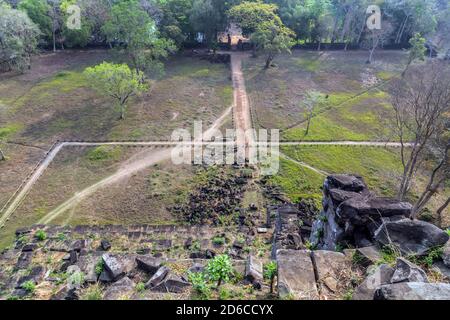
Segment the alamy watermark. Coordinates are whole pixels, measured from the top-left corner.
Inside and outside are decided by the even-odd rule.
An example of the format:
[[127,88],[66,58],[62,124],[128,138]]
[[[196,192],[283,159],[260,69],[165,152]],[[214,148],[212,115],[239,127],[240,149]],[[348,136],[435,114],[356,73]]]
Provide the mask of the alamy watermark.
[[185,164],[206,165],[258,165],[262,175],[274,175],[278,173],[279,167],[279,129],[268,130],[264,129],[257,130],[251,129],[245,131],[237,129],[226,129],[225,134],[218,130],[207,130],[204,134],[201,120],[194,123],[193,135],[188,129],[178,129],[172,132],[171,139],[173,142],[177,142],[177,146],[172,150],[171,158],[173,163],[177,165]]
[[366,9],[366,14],[370,14],[371,15],[367,18],[366,25],[369,30],[381,30],[382,26],[381,25],[382,21],[381,10],[379,6],[377,5],[371,5]]
[[81,30],[81,10],[79,6],[77,5],[69,5],[66,10],[66,12],[68,16],[66,23],[67,28],[71,30]]

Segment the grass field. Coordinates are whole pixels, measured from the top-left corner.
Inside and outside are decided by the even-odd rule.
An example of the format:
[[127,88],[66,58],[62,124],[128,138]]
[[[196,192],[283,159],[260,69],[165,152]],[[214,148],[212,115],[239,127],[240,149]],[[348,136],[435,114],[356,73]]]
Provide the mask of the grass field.
[[[290,140],[376,140],[391,138],[391,134],[385,122],[390,116],[392,111],[389,103],[389,96],[386,92],[387,87],[382,85],[384,81],[391,79],[394,75],[400,73],[405,57],[402,52],[379,52],[377,61],[371,65],[365,64],[366,52],[362,51],[350,52],[311,52],[294,50],[292,55],[283,55],[276,59],[277,67],[264,71],[262,58],[248,58],[245,64],[247,87],[258,125],[267,128],[278,128],[283,130],[283,139]],[[317,109],[309,134],[305,137],[305,107],[302,103],[305,92],[311,90],[319,91],[329,96],[325,106]]]
[[[232,91],[229,68],[225,65],[213,64],[194,58],[176,56],[167,61],[165,73],[161,78],[151,79],[150,90],[140,97],[133,98],[129,103],[126,119],[119,121],[119,112],[112,107],[112,101],[91,89],[82,73],[85,67],[105,61],[121,61],[113,52],[103,50],[81,51],[68,51],[55,54],[45,54],[34,59],[32,70],[22,75],[2,75],[0,83],[0,138],[9,141],[2,148],[9,160],[0,164],[0,184],[2,188],[0,195],[0,207],[4,204],[20,183],[43,156],[46,150],[57,140],[150,140],[169,139],[172,131],[177,128],[192,129],[195,120],[203,120],[204,127],[210,126],[232,102]],[[231,128],[230,118],[225,124]]]
[[[325,176],[310,169],[302,166],[295,161],[305,163],[329,174],[338,174],[347,173],[359,175],[363,177],[371,191],[380,196],[391,197],[395,196],[402,169],[399,151],[395,149],[390,149],[367,147],[332,146],[303,146],[299,147],[282,147],[280,151],[294,161],[285,158],[280,158],[280,170],[278,174],[270,179],[271,183],[278,186],[292,201],[296,202],[303,198],[315,200],[321,208],[322,188]],[[418,173],[416,180],[413,186],[410,201],[417,199],[418,190],[422,190],[430,171],[423,171]],[[443,203],[450,193],[448,189],[434,197],[425,211],[425,215],[431,214]],[[444,218],[445,222],[450,224],[450,215],[448,211]]]

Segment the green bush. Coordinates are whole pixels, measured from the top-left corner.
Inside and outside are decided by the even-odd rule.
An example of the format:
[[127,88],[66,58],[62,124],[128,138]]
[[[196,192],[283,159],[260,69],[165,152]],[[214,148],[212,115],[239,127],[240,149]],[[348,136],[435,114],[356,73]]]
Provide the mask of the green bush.
[[225,238],[223,237],[217,236],[212,239],[213,244],[216,245],[220,246],[225,244]]
[[277,262],[275,261],[271,261],[264,266],[264,277],[270,281],[270,293],[273,293],[274,285],[274,280],[277,274]]
[[30,280],[22,284],[22,288],[26,290],[29,294],[33,294],[35,290],[36,286],[34,282]]
[[91,300],[93,301],[102,300],[103,294],[102,289],[99,284],[96,284],[91,286],[86,290],[81,299],[84,300]]
[[35,234],[35,236],[39,241],[43,241],[47,239],[47,235],[45,231],[43,230],[37,230]]
[[233,268],[229,256],[224,254],[225,255],[218,255],[213,259],[209,261],[206,267],[207,277],[212,281],[217,281],[218,288],[222,282],[228,282],[233,272]]
[[206,275],[202,272],[195,273],[191,272],[188,273],[188,278],[192,285],[194,290],[196,291],[200,298],[206,300],[210,298],[211,290],[210,286],[207,281]]
[[144,291],[145,291],[145,284],[143,282],[139,282],[136,286],[136,291],[140,293]]
[[104,264],[103,259],[100,259],[97,263],[95,267],[95,271],[98,277],[103,271],[104,269]]

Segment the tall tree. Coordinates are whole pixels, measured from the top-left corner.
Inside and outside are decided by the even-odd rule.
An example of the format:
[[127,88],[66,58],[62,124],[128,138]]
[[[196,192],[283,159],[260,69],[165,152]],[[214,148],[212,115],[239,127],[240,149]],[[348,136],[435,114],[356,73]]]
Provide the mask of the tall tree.
[[142,75],[147,71],[162,72],[163,66],[162,59],[166,58],[171,51],[176,50],[172,41],[161,37],[155,23],[146,12],[141,9],[138,2],[134,1],[127,1],[125,2],[120,2],[112,7],[111,16],[103,27],[102,30],[106,36],[108,42],[113,44],[125,52],[129,60],[136,72]]
[[40,34],[39,28],[31,20],[26,13],[15,9],[11,9],[10,6],[0,2],[0,64],[5,64],[11,69],[15,69],[22,72],[31,66],[31,55],[35,52],[37,44],[38,38]]
[[416,33],[413,38],[411,38],[409,42],[411,46],[410,50],[409,48],[408,60],[407,64],[404,71],[403,70],[402,76],[404,76],[410,66],[414,61],[419,60],[424,61],[425,59],[426,49],[425,45],[426,41],[419,33]]
[[101,93],[109,96],[115,100],[116,104],[120,109],[121,113],[120,119],[124,119],[128,100],[133,96],[144,92],[148,89],[146,85],[141,83],[142,76],[141,72],[134,72],[125,64],[114,64],[105,62],[94,67],[90,67],[85,70],[84,73],[88,79],[93,88]]
[[291,49],[295,42],[293,40],[295,36],[294,32],[283,25],[279,25],[272,21],[268,21],[261,24],[257,29],[251,36],[251,40],[255,47],[257,52],[260,52],[267,55],[265,66],[265,69],[267,69],[271,66],[274,59],[278,54],[287,53],[291,53],[290,49]]
[[[450,74],[448,65],[440,61],[434,61],[422,66],[413,67],[408,70],[405,76],[393,82],[392,87],[392,103],[395,113],[394,123],[401,146],[401,157],[403,172],[398,191],[398,200],[403,200],[406,196],[417,171],[422,168],[424,156],[434,137],[440,137],[445,133],[447,121],[445,117],[450,111]],[[405,145],[409,142],[410,146]]]
[[317,108],[325,103],[326,99],[326,97],[323,93],[316,91],[308,91],[305,95],[304,99],[302,104],[304,105],[306,109],[305,116],[307,120],[307,127],[305,133],[306,137],[309,133],[310,128],[312,119],[315,113]]

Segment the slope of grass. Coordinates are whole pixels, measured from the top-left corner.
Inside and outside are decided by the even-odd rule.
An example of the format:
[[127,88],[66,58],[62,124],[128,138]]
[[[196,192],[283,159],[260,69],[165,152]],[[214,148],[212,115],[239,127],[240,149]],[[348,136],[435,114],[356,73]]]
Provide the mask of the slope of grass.
[[363,177],[370,188],[381,195],[388,196],[394,195],[397,178],[401,173],[402,168],[398,151],[389,149],[369,147],[328,146],[327,146],[316,146],[312,147],[287,147],[282,149],[284,153],[296,160],[304,162],[318,169],[331,173],[349,173],[359,175]]

